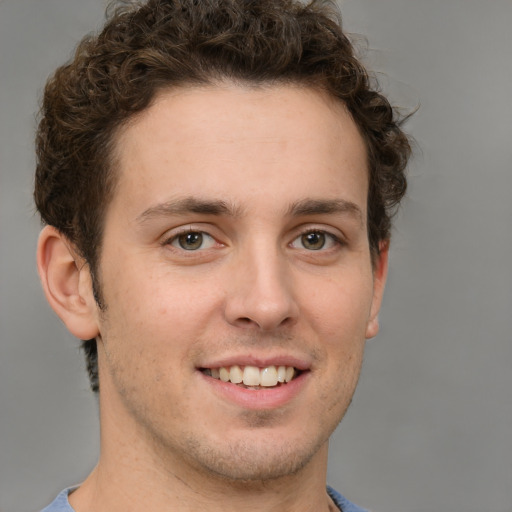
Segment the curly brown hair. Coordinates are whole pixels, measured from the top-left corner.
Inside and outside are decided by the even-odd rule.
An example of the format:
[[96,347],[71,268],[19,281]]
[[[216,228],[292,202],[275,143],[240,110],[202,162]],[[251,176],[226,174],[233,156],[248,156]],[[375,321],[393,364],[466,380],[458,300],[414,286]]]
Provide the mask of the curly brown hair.
[[[402,119],[372,82],[366,70],[356,57],[353,46],[342,30],[340,16],[333,2],[313,1],[307,4],[292,0],[150,0],[136,5],[131,3],[115,10],[100,34],[82,39],[72,61],[58,69],[46,84],[36,144],[37,162],[35,185],[35,202],[44,223],[54,226],[67,237],[90,267],[96,300],[103,307],[100,286],[96,274],[101,247],[104,215],[114,190],[117,178],[113,153],[116,132],[136,114],[148,108],[158,92],[169,87],[213,84],[221,80],[258,84],[300,84],[323,90],[346,105],[359,129],[367,147],[369,172],[368,215],[368,236],[372,256],[379,254],[379,243],[390,238],[391,218],[406,189],[405,169],[411,150],[408,138],[401,129]],[[83,341],[93,391],[99,390],[96,341]]]

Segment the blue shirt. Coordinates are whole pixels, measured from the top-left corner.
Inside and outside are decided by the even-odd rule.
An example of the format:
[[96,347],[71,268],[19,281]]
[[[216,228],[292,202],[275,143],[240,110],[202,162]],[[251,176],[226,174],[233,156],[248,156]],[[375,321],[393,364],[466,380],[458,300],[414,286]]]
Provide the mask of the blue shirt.
[[[40,512],[75,512],[69,503],[68,498],[69,493],[77,487],[74,487],[63,490],[52,503]],[[349,501],[336,491],[328,486],[327,491],[330,497],[342,512],[368,512]]]

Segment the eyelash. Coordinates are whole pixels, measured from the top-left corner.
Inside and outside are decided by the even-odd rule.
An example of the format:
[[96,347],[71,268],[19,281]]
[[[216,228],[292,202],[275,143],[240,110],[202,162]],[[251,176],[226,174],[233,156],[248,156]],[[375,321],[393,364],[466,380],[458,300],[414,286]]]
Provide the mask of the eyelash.
[[199,229],[194,229],[190,227],[182,230],[163,240],[162,246],[171,246],[175,249],[190,253],[196,252],[200,249],[186,249],[182,247],[177,247],[173,244],[178,241],[180,237],[193,234],[197,234],[210,239],[214,242],[212,245],[219,244],[214,236],[203,230]]
[[[326,239],[330,239],[333,244],[337,247],[341,247],[346,245],[346,242],[340,237],[330,232],[323,229],[307,228],[300,232],[292,241],[290,245],[297,240],[307,235],[312,234],[320,234],[326,237]],[[309,252],[326,252],[333,248],[324,249],[323,245],[320,249],[310,249]]]
[[[321,229],[308,228],[301,231],[288,245],[293,247],[294,242],[307,235],[316,234],[325,237],[324,244],[317,249],[308,249],[305,247],[298,248],[312,253],[319,252],[329,252],[338,247],[346,246],[346,242],[338,236],[328,231]],[[203,248],[201,246],[196,249],[188,249],[176,246],[173,244],[178,243],[179,238],[191,234],[197,234],[212,240],[211,241],[212,246],[216,243],[219,244],[214,236],[203,230],[190,227],[178,232],[167,238],[162,242],[162,246],[171,246],[175,249],[189,253],[191,257],[193,253],[198,252],[202,249],[205,250],[212,247]],[[325,248],[325,245],[330,243],[336,247],[331,247]],[[201,240],[201,244],[202,246],[205,240]]]

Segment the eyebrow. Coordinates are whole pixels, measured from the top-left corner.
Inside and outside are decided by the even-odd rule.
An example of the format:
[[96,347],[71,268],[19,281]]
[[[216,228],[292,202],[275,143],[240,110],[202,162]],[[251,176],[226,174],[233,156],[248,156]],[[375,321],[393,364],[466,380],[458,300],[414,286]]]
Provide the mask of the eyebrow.
[[193,197],[187,197],[182,199],[172,200],[151,207],[142,212],[137,218],[137,222],[142,223],[156,217],[175,216],[184,215],[190,213],[204,214],[220,216],[221,215],[233,217],[237,217],[241,215],[242,209],[233,205],[231,205],[221,200],[204,200]]
[[[207,200],[194,197],[188,197],[180,199],[172,200],[158,204],[147,209],[138,216],[136,220],[142,224],[151,219],[160,217],[185,215],[190,213],[203,214],[217,216],[240,217],[243,213],[243,208],[226,202],[221,200]],[[356,204],[350,201],[339,199],[303,199],[291,204],[287,210],[285,215],[294,217],[327,214],[348,214],[354,217],[362,224],[364,219],[363,213],[360,207]]]
[[362,210],[357,204],[350,201],[339,199],[325,200],[305,199],[292,204],[287,213],[292,216],[304,216],[324,214],[348,214],[354,217],[362,224],[364,223],[364,218]]

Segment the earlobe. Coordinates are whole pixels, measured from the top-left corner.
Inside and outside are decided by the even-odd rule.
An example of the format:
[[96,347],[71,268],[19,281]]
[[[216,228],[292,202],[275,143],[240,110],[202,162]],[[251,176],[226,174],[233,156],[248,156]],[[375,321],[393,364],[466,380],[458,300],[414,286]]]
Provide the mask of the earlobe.
[[99,332],[96,319],[97,309],[93,294],[90,273],[87,266],[78,262],[70,243],[65,236],[52,226],[46,226],[42,231],[39,238],[37,252],[37,266],[45,295],[52,308],[74,336],[81,339],[94,339]]
[[373,284],[373,296],[371,309],[366,331],[366,340],[375,337],[379,331],[379,321],[378,317],[387,277],[389,248],[389,240],[379,242],[379,255],[377,256],[373,272],[374,283]]

